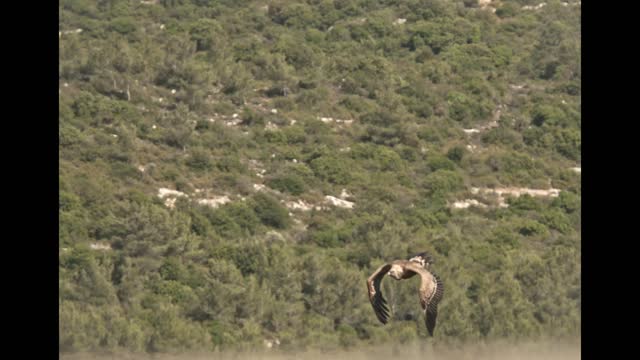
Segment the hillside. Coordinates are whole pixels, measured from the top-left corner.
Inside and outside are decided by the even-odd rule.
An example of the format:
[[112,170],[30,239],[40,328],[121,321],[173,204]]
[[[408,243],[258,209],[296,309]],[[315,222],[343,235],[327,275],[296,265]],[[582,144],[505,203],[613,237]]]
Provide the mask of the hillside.
[[61,0],[59,24],[60,292],[60,351],[65,352],[108,350],[151,352],[267,348],[323,350],[425,338],[426,331],[416,294],[418,280],[382,283],[393,314],[388,326],[379,324],[367,299],[364,279],[383,262],[427,249],[437,259],[434,268],[447,285],[433,342],[504,338],[571,337],[580,336],[581,170],[580,2],[509,0],[496,1],[408,0],[219,0],[111,1]]

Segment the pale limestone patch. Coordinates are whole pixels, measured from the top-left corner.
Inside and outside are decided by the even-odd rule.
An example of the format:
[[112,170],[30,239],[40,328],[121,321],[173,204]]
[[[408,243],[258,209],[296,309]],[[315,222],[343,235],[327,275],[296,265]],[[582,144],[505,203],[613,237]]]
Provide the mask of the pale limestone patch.
[[328,195],[326,196],[325,197],[325,202],[337,207],[348,208],[353,208],[355,204],[356,203],[344,200]]

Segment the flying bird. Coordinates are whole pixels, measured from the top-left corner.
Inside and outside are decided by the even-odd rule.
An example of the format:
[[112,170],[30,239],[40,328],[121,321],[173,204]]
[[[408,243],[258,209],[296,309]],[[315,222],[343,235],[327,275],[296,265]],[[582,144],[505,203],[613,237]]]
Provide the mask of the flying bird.
[[381,266],[367,279],[368,295],[373,308],[378,319],[382,324],[387,324],[389,317],[389,311],[386,301],[381,292],[380,284],[386,274],[397,280],[403,280],[408,279],[418,274],[421,278],[421,282],[419,290],[419,295],[420,303],[425,315],[425,322],[428,332],[432,336],[436,324],[437,312],[437,306],[443,297],[444,287],[442,281],[430,269],[433,259],[428,253],[424,252],[419,254],[411,256],[408,260],[396,260]]

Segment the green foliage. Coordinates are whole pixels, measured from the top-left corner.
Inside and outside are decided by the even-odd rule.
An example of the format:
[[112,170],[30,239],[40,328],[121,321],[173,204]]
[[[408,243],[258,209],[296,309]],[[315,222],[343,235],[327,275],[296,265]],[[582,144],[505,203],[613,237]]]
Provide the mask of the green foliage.
[[558,231],[564,234],[569,234],[574,228],[569,217],[561,211],[554,209],[544,213],[543,216],[543,223],[550,228]]
[[467,152],[465,148],[461,146],[457,146],[452,148],[447,152],[447,157],[451,160],[457,163],[460,163]]
[[454,44],[463,44],[478,41],[479,37],[479,29],[474,25],[463,19],[459,19],[454,22],[442,22],[420,21],[411,27],[409,39],[407,46],[413,51],[421,48],[427,46],[432,50],[434,54],[438,54]]
[[288,212],[276,199],[269,195],[263,193],[259,193],[252,197],[253,203],[253,209],[258,217],[265,225],[277,228],[286,228],[289,224],[289,219]]
[[440,155],[435,155],[433,156],[428,156],[426,162],[428,167],[431,171],[444,170],[455,170],[455,164],[449,156],[445,157]]
[[510,2],[504,4],[495,10],[497,11],[494,13],[502,19],[514,17],[518,12],[519,9],[517,4],[515,4]]
[[543,207],[539,200],[528,194],[524,194],[516,198],[509,198],[508,202],[511,211],[541,211]]
[[518,227],[518,231],[521,235],[526,236],[548,236],[548,231],[544,225],[537,222],[533,220],[526,220],[521,223]]
[[425,179],[425,186],[433,196],[439,197],[455,191],[461,190],[464,185],[463,179],[458,172],[441,169],[435,171],[427,176]]
[[462,93],[457,92],[453,92],[448,95],[447,100],[449,107],[449,115],[452,119],[460,122],[469,121],[473,119],[484,119],[490,114],[490,110],[489,106],[486,102],[482,102]]
[[195,150],[187,160],[186,163],[191,169],[198,171],[208,170],[212,168],[213,166],[211,159],[209,155],[206,151],[200,150]]
[[344,185],[349,183],[352,178],[350,169],[345,160],[333,155],[324,155],[312,160],[309,164],[311,168],[318,178],[339,185]]
[[568,213],[573,213],[581,209],[581,197],[571,192],[562,191],[559,195],[553,202],[553,206],[560,208],[564,211]]
[[198,219],[198,232],[204,235],[208,235],[209,224],[214,231],[222,237],[231,238],[248,236],[256,233],[260,224],[260,219],[254,208],[245,203],[232,203],[223,206],[215,211],[208,211],[206,214],[208,223]]
[[136,30],[136,24],[133,18],[124,17],[120,17],[112,20],[111,26],[111,30],[112,30],[120,34],[125,35],[132,33]]
[[535,108],[532,114],[532,122],[535,126],[552,125],[550,126],[562,124],[565,120],[565,115],[560,109],[550,106],[546,105],[542,105]]
[[231,261],[240,272],[245,276],[249,274],[254,274],[259,273],[266,263],[267,260],[264,253],[264,249],[258,246],[252,245],[254,246],[224,246],[213,250],[212,255],[215,258],[219,258]]
[[302,178],[294,174],[287,174],[282,176],[273,178],[267,181],[267,185],[272,188],[280,191],[289,193],[293,195],[300,195],[305,191],[306,185]]

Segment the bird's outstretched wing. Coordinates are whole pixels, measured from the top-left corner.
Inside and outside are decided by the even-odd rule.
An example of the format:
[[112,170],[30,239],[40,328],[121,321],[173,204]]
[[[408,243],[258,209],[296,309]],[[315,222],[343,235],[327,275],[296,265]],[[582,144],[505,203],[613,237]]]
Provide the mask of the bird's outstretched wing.
[[379,268],[367,279],[368,295],[373,308],[378,319],[381,323],[386,324],[388,321],[389,315],[389,311],[386,300],[384,298],[381,292],[380,285],[383,278],[387,273],[391,267],[391,264],[385,264]]
[[432,275],[436,282],[436,289],[431,297],[425,310],[425,321],[427,329],[432,337],[433,336],[433,332],[436,325],[437,313],[437,307],[443,296],[444,290],[444,286],[440,278],[436,274],[432,273]]
[[437,313],[437,307],[443,296],[444,290],[444,286],[439,277],[423,268],[417,264],[408,264],[406,267],[407,270],[415,272],[421,276],[421,283],[419,293],[421,306],[425,313],[425,325],[430,335],[432,336],[436,325]]

